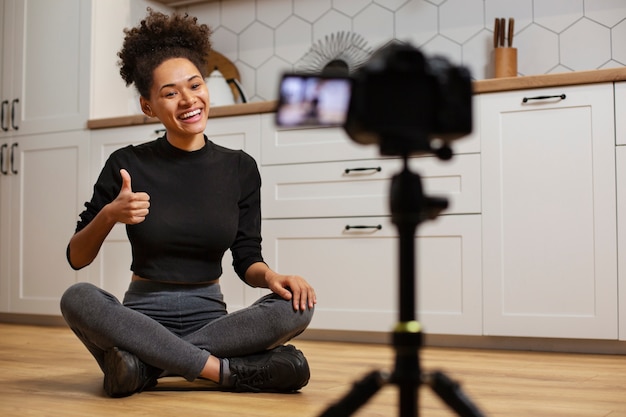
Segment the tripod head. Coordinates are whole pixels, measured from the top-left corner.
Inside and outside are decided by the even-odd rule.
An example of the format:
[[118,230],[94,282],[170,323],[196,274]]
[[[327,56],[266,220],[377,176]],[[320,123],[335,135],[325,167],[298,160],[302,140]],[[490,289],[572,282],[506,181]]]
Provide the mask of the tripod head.
[[472,131],[472,87],[470,74],[466,68],[452,65],[443,57],[426,58],[419,50],[408,44],[392,43],[377,51],[366,63],[352,74],[333,72],[315,74],[284,74],[280,84],[276,121],[277,125],[286,127],[307,126],[342,126],[350,138],[359,144],[378,144],[382,155],[406,156],[416,154],[432,153],[441,159],[451,159],[451,143]]

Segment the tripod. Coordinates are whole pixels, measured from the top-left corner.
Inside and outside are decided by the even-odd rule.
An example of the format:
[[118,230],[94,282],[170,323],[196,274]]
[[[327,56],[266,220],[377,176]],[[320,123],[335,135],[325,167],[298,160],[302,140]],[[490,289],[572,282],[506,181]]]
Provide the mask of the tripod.
[[399,397],[400,417],[418,417],[418,388],[425,383],[452,409],[461,417],[483,417],[482,413],[464,394],[459,385],[441,372],[423,373],[420,366],[419,350],[423,342],[421,327],[415,316],[415,233],[418,225],[424,221],[434,219],[448,206],[447,199],[424,196],[420,175],[409,170],[408,155],[403,154],[404,168],[392,178],[390,201],[392,221],[399,231],[399,304],[399,320],[393,332],[393,343],[395,350],[395,367],[391,375],[380,371],[373,371],[356,383],[348,394],[326,410],[320,417],[344,417],[350,415],[363,405],[388,382],[399,386]]

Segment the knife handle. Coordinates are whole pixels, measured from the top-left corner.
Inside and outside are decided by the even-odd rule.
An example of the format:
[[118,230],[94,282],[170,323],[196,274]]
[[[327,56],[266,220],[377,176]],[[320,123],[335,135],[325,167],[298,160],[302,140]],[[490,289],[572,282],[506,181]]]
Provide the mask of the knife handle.
[[494,26],[494,48],[495,48],[499,47],[500,27],[500,19],[496,17],[495,19]]

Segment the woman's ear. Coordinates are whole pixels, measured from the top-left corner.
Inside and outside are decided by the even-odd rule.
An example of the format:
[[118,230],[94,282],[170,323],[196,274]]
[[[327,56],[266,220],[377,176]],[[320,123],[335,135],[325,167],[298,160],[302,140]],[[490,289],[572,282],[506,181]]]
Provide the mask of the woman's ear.
[[143,112],[146,116],[150,117],[154,117],[151,107],[149,103],[145,98],[141,96],[139,100],[140,100],[140,105]]

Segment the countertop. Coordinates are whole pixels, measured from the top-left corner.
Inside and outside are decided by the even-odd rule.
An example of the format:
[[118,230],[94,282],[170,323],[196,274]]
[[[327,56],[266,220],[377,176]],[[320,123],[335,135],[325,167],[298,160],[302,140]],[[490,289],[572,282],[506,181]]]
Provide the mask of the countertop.
[[[474,94],[490,93],[494,92],[538,88],[610,82],[626,80],[626,67],[618,68],[564,73],[480,80],[473,82]],[[268,113],[275,111],[276,101],[266,101],[215,107],[211,108],[209,118],[245,115],[249,114]],[[143,115],[133,115],[127,116],[88,120],[87,129],[96,129],[128,126],[157,123],[157,120]]]

